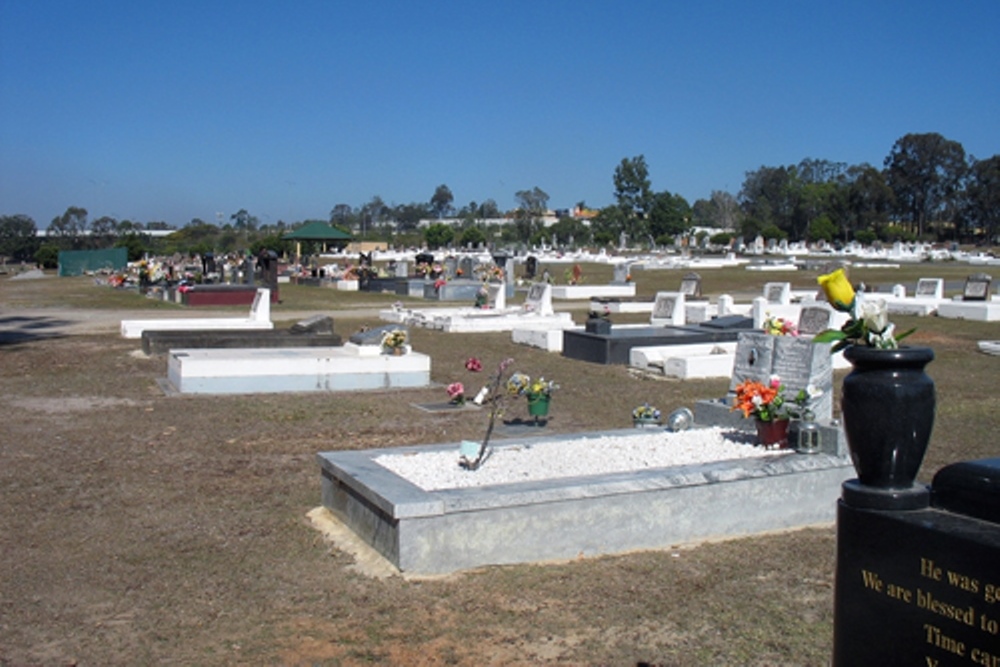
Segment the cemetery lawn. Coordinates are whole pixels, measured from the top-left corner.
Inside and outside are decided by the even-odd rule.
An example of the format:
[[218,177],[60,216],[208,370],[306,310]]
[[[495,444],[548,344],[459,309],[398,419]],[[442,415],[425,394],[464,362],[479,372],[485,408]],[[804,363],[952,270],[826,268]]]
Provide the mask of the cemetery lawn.
[[[373,577],[357,569],[353,557],[328,543],[306,517],[320,502],[316,452],[480,439],[486,424],[482,412],[432,414],[410,405],[446,401],[444,385],[457,380],[477,388],[484,379],[463,369],[465,358],[480,356],[488,372],[501,357],[514,357],[518,370],[557,381],[548,433],[629,427],[631,409],[647,401],[666,411],[725,393],[728,380],[677,381],[641,375],[619,366],[598,366],[511,344],[509,334],[450,334],[413,330],[414,349],[432,356],[433,388],[376,392],[199,397],[164,395],[166,359],[142,356],[139,342],[118,337],[118,321],[135,313],[180,308],[94,284],[93,278],[49,278],[0,282],[0,386],[5,406],[0,441],[0,665],[439,665],[513,665],[545,663],[575,665],[826,665],[831,657],[835,538],[832,525],[729,541],[558,563],[495,567],[438,578]],[[978,353],[977,340],[1000,339],[1000,324],[900,316],[898,328],[919,327],[908,343],[934,347],[937,359],[927,368],[937,385],[938,407],[933,440],[920,476],[925,483],[948,462],[998,456],[1000,358]],[[379,325],[377,311],[399,297],[283,285],[272,316],[279,328],[317,312],[335,316],[335,331],[345,337],[364,325]],[[797,290],[815,285],[812,272],[765,274],[730,269],[701,271],[706,296],[727,292],[746,302],[765,282],[790,280]],[[950,296],[975,268],[951,263],[905,266],[898,270],[853,270],[850,278],[884,286],[943,276]],[[636,272],[641,295],[677,289],[684,271]],[[608,282],[611,267],[584,265],[585,282]],[[525,404],[515,403],[509,416],[526,416]],[[573,318],[582,323],[587,307],[579,305]],[[236,308],[204,312],[230,316]]]

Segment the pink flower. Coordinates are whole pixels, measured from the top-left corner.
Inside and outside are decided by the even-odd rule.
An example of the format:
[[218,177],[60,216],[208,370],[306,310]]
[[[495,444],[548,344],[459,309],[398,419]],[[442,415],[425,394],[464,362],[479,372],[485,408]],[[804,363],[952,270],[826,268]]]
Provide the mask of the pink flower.
[[446,389],[448,395],[452,402],[462,402],[464,399],[464,385],[460,382],[456,382],[448,385]]
[[482,363],[479,359],[475,357],[470,357],[465,363],[465,367],[468,371],[475,372],[480,372],[482,369]]
[[781,385],[780,377],[776,375],[772,375],[769,379],[769,384],[772,389],[778,389]]

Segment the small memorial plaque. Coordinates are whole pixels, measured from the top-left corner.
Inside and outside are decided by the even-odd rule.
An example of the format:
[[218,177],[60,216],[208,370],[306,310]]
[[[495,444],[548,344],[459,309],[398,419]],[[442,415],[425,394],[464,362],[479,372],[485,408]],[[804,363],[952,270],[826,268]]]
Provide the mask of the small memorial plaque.
[[803,335],[813,336],[830,328],[830,322],[832,315],[832,311],[828,308],[817,306],[808,306],[801,309],[800,317],[798,327],[799,333]]
[[987,299],[991,280],[991,276],[984,274],[976,274],[967,278],[963,294],[963,300],[972,301],[983,301]]

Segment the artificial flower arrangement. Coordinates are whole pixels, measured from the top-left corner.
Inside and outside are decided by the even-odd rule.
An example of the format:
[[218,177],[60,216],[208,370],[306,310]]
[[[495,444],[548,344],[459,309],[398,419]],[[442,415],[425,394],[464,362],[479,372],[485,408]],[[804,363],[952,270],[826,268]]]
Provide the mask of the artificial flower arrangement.
[[395,350],[403,348],[408,343],[408,336],[406,330],[402,329],[391,329],[393,330],[386,331],[381,340],[381,344],[383,348]]
[[460,382],[455,382],[450,384],[445,388],[451,404],[460,405],[464,405],[465,401],[465,394],[464,385]]
[[489,292],[487,287],[484,285],[477,290],[474,305],[475,308],[484,309],[489,307],[488,301],[489,297]]
[[884,299],[865,300],[863,294],[856,294],[842,267],[818,277],[817,281],[823,290],[829,303],[836,309],[850,314],[850,319],[838,330],[828,330],[816,335],[813,340],[817,342],[833,343],[831,351],[836,352],[850,345],[861,345],[881,349],[897,349],[900,341],[912,333],[916,329],[911,329],[899,335],[895,335],[894,326],[888,319],[888,306]]
[[[486,433],[475,454],[460,454],[459,465],[470,470],[477,470],[489,455],[488,445],[497,419],[503,414],[508,400],[524,394],[530,402],[550,395],[557,387],[555,383],[542,378],[532,381],[529,375],[518,372],[508,373],[514,362],[513,358],[506,358],[499,363],[496,370],[474,398],[472,403],[489,408]],[[465,362],[465,369],[471,372],[480,372],[484,366],[478,358],[472,357]],[[452,387],[461,383],[454,383],[448,387],[450,395]]]
[[654,421],[658,422],[661,418],[661,411],[647,402],[633,409],[632,414],[633,421]]
[[510,378],[507,383],[507,392],[513,396],[525,395],[529,401],[537,400],[542,397],[548,397],[558,386],[552,381],[548,381],[541,377],[532,381],[529,375],[519,372],[515,372]]
[[790,320],[779,317],[774,317],[768,314],[763,324],[763,329],[767,334],[777,336],[799,336],[799,332],[795,324]]
[[811,385],[799,391],[791,402],[787,401],[784,394],[785,388],[778,375],[772,375],[766,383],[753,380],[745,380],[736,387],[736,396],[732,411],[740,410],[745,418],[754,418],[760,421],[769,422],[792,418],[808,417],[810,401],[822,395],[822,391]]

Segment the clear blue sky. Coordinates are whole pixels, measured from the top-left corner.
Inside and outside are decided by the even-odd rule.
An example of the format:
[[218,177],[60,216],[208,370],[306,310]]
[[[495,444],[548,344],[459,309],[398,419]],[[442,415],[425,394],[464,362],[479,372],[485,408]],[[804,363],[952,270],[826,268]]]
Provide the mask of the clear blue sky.
[[908,133],[938,132],[981,159],[1000,153],[1000,0],[865,0],[853,2],[503,0],[499,2],[188,1],[0,0],[0,214],[28,214],[41,229],[71,206],[83,206],[94,220],[101,216],[184,225],[195,217],[211,222],[244,208],[265,223],[326,219],[336,203],[359,206],[378,194],[388,203],[428,202],[438,184],[449,185],[457,206],[493,198],[503,210],[515,206],[514,192],[538,186],[550,195],[550,207],[603,206],[613,202],[613,171],[623,158],[645,154],[654,190],[680,193],[692,203],[718,189],[736,194],[749,170],[797,163],[805,157],[880,166],[896,140]]

